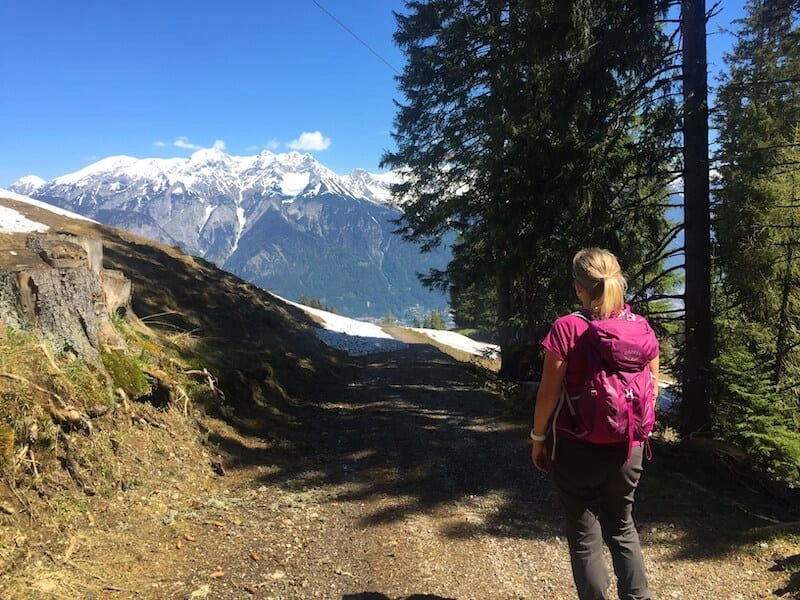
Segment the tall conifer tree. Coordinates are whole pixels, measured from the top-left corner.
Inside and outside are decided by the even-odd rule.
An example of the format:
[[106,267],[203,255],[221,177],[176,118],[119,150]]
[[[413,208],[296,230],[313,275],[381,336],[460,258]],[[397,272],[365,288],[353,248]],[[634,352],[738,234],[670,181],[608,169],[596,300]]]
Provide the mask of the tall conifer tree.
[[494,301],[498,326],[504,329],[503,349],[504,373],[514,377],[516,365],[510,359],[514,339],[532,339],[535,328],[575,305],[569,278],[569,260],[578,246],[601,245],[617,252],[628,270],[634,292],[641,300],[667,291],[675,281],[662,275],[666,248],[675,231],[664,217],[668,199],[666,170],[676,162],[676,109],[671,95],[675,77],[675,50],[659,21],[669,3],[652,0],[490,0],[432,0],[407,3],[407,14],[398,17],[397,42],[409,60],[399,80],[406,101],[399,105],[395,122],[397,150],[384,155],[385,165],[406,170],[407,178],[394,192],[408,203],[400,229],[406,237],[430,248],[451,231],[458,237],[454,261],[445,272],[433,274],[430,281],[450,288],[452,294],[469,293],[469,303],[454,297],[453,307],[466,307],[485,300]]
[[800,480],[800,309],[800,3],[795,0],[749,0],[733,53],[726,58],[729,71],[719,91],[720,168],[721,182],[717,192],[716,227],[721,282],[718,300],[716,425],[720,434],[744,446],[763,468]]

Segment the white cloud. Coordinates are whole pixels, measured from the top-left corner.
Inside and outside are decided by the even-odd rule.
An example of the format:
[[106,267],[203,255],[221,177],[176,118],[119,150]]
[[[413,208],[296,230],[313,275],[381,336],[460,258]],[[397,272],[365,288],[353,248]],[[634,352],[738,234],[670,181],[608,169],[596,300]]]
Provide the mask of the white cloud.
[[273,139],[262,145],[255,144],[248,146],[245,150],[249,152],[259,152],[265,150],[273,152],[279,149],[281,145],[279,141]]
[[330,138],[324,137],[320,131],[316,131],[312,132],[302,132],[298,138],[287,144],[290,149],[304,151],[319,151],[326,150],[331,144]]
[[[203,149],[203,146],[196,144],[190,142],[187,136],[178,136],[175,140],[170,143],[161,140],[157,140],[152,144],[156,147],[161,148],[169,146],[189,150],[198,150]],[[226,149],[226,144],[224,140],[218,139],[213,142],[212,148],[223,151]]]
[[179,136],[173,143],[172,145],[179,148],[194,150],[198,150],[202,147],[195,144],[190,143],[188,139],[184,136]]

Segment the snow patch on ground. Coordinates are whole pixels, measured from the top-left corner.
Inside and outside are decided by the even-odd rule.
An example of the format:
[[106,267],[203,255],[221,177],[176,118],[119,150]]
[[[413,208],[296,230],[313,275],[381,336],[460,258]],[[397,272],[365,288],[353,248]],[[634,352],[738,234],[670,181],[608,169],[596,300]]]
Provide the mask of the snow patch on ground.
[[48,226],[29,219],[17,211],[6,207],[0,206],[0,233],[16,233],[43,232],[49,230]]
[[361,321],[338,315],[322,310],[313,308],[281,298],[284,301],[301,309],[305,312],[316,317],[321,322],[321,328],[316,331],[317,336],[327,345],[343,351],[352,356],[359,356],[374,353],[394,351],[406,348],[406,344],[395,339],[378,325]]
[[319,329],[316,333],[319,338],[327,345],[341,350],[352,356],[359,356],[376,353],[388,352],[402,350],[408,345],[393,338],[377,337],[371,337],[349,333],[341,332],[325,329]]
[[[379,325],[341,316],[322,310],[309,307],[282,298],[280,299],[316,317],[321,322],[321,327],[316,333],[325,344],[343,351],[352,356],[399,350],[407,347],[408,345],[394,338]],[[479,356],[494,358],[499,357],[499,346],[477,342],[468,337],[455,332],[430,329],[416,328],[412,330],[421,333],[441,344]]]
[[476,341],[464,335],[452,331],[418,328],[413,328],[412,330],[423,334],[440,343],[455,349],[461,350],[475,355],[493,359],[499,358],[500,354],[500,347],[496,345]]
[[5,198],[25,203],[45,209],[56,214],[69,217],[74,219],[78,219],[93,222],[97,222],[92,219],[83,216],[60,208],[50,204],[1,188],[0,189],[0,198]]

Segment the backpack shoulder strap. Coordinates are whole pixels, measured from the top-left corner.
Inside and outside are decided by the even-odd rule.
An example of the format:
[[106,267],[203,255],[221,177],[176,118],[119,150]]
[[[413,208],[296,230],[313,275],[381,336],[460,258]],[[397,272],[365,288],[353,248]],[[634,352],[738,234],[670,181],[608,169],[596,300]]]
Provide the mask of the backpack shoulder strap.
[[582,310],[579,310],[572,313],[571,312],[571,316],[576,316],[582,319],[588,323],[591,323],[593,319],[586,315]]

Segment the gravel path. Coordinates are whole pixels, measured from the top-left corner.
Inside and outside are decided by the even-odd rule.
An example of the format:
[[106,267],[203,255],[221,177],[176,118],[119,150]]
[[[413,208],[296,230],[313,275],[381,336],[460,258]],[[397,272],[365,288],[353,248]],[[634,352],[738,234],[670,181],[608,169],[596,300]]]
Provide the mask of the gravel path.
[[[190,587],[200,589],[214,570],[227,573],[212,583],[213,598],[239,598],[243,589],[260,598],[362,600],[409,599],[574,599],[566,545],[560,534],[560,515],[550,482],[529,465],[526,423],[518,411],[509,411],[474,372],[427,346],[413,346],[407,350],[363,358],[345,397],[329,398],[298,413],[300,426],[281,449],[272,448],[262,456],[265,462],[237,472],[236,479],[243,487],[232,492],[231,507],[216,517],[237,522],[205,565],[198,566]],[[741,600],[771,597],[786,584],[785,574],[773,569],[776,549],[754,545],[726,553],[696,546],[696,533],[676,524],[662,498],[658,510],[642,507],[651,517],[642,526],[642,537],[654,598]]]

